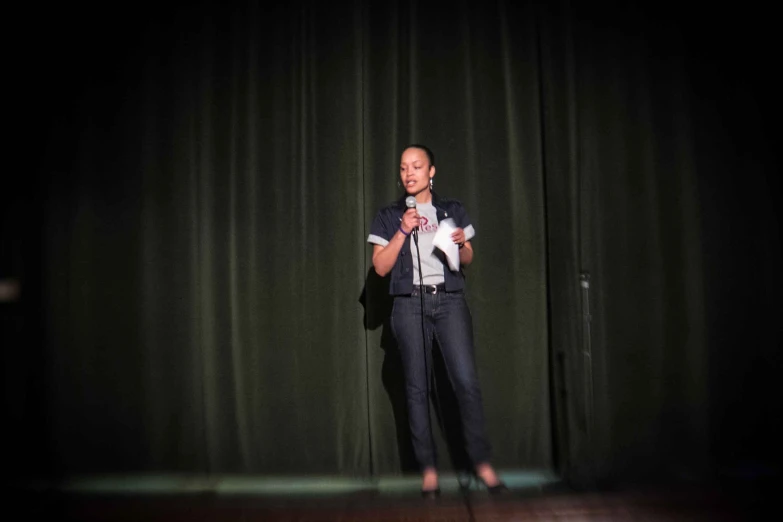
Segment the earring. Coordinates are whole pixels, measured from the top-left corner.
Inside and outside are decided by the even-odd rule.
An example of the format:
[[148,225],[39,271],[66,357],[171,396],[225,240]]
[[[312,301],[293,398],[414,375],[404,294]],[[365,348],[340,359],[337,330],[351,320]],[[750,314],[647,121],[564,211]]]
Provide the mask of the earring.
[[430,190],[432,191],[434,187],[434,185],[433,178],[430,178],[429,181]]

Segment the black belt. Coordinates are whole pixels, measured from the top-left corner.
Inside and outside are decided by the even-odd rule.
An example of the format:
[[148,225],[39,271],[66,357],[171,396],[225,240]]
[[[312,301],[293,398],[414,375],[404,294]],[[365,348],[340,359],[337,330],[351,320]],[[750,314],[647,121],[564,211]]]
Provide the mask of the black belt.
[[418,285],[413,285],[413,295],[420,295],[420,293],[435,294],[441,293],[446,291],[445,283],[434,285],[426,285],[422,286]]

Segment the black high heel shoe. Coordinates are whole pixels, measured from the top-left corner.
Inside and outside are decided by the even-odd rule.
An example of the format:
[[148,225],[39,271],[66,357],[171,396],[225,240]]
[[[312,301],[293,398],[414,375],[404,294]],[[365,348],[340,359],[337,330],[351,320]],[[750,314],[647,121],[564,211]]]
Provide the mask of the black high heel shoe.
[[487,489],[490,495],[495,496],[501,495],[510,492],[509,488],[501,481],[497,484],[493,486],[487,486],[482,479],[482,483],[483,483]]
[[479,476],[474,474],[475,479],[487,489],[488,493],[492,496],[496,496],[504,494],[510,492],[509,488],[508,488],[503,481],[499,480],[497,484],[490,486]]

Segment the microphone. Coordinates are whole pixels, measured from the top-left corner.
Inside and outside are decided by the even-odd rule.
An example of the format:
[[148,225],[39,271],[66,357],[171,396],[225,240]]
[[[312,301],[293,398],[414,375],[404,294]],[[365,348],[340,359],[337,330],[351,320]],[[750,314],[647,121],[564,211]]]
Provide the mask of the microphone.
[[[406,206],[408,208],[416,208],[416,201],[415,197],[411,196],[407,196],[405,200]],[[417,231],[418,227],[417,227],[413,229],[414,242],[416,243],[418,249],[417,234],[418,236]]]

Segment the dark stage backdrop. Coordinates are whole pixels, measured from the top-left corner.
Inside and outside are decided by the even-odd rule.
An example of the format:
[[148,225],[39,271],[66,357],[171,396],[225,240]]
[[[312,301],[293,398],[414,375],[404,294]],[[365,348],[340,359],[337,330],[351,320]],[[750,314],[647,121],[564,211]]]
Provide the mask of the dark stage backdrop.
[[[381,474],[413,470],[398,355],[386,322],[390,305],[384,281],[373,274],[366,237],[374,213],[401,193],[396,183],[399,153],[407,142],[426,142],[436,153],[435,191],[464,201],[477,230],[475,263],[468,269],[468,288],[489,430],[499,468],[553,469],[579,482],[649,476],[692,477],[745,466],[760,474],[778,458],[780,402],[768,399],[780,374],[781,261],[776,168],[764,76],[771,65],[764,31],[751,32],[741,15],[674,12],[664,4],[630,8],[513,2],[455,2],[445,7],[424,2],[335,3],[294,1],[170,7],[135,4],[123,12],[47,11],[14,63],[20,78],[17,134],[33,171],[15,180],[3,213],[3,275],[22,281],[22,301],[3,304],[6,419],[14,469],[31,475],[142,471]],[[464,464],[454,439],[438,436],[444,468]],[[445,426],[454,422],[454,406],[441,377],[438,386]],[[743,39],[725,37],[727,25]]]

